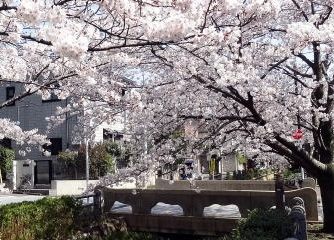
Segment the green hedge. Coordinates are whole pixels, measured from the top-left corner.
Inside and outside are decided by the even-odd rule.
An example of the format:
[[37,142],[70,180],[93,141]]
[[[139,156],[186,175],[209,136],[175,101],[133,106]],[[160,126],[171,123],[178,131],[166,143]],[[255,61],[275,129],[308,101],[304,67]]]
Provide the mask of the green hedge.
[[0,239],[13,240],[35,240],[39,239],[48,240],[46,239],[58,240],[67,239],[73,235],[75,226],[74,221],[76,214],[80,207],[77,201],[70,197],[62,197],[60,198],[44,198],[35,202],[29,202],[17,203],[6,205],[0,207]]
[[48,198],[47,197],[35,202],[28,202],[16,203],[0,206],[0,240],[70,240],[74,239],[79,240],[150,240],[156,239],[150,233],[144,233],[126,232],[126,226],[122,229],[122,221],[118,220],[101,218],[100,220],[96,221],[90,217],[87,218],[81,214],[83,209],[81,204],[72,197]]
[[0,169],[2,177],[4,180],[7,179],[12,171],[13,163],[14,158],[15,160],[15,152],[11,149],[6,148],[2,146],[0,146]]
[[231,239],[234,240],[279,240],[284,239],[292,235],[292,228],[293,224],[288,216],[287,212],[279,210],[271,209],[273,210],[256,209],[251,211],[246,219],[241,219],[236,229],[233,231]]

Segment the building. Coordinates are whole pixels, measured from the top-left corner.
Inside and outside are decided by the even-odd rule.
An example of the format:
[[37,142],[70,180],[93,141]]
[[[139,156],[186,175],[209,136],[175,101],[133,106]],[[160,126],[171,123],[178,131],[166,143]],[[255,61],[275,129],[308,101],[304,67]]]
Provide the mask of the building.
[[[16,160],[13,165],[13,188],[15,189],[20,186],[24,177],[30,175],[30,181],[32,186],[38,188],[49,188],[52,180],[57,180],[65,178],[64,174],[61,170],[57,157],[58,153],[67,149],[74,149],[80,144],[85,142],[78,142],[74,135],[75,127],[78,121],[78,115],[67,117],[63,123],[53,128],[48,128],[48,122],[45,120],[56,112],[57,107],[67,107],[68,99],[62,100],[58,99],[56,95],[52,94],[49,99],[43,100],[40,95],[34,94],[0,109],[1,118],[7,118],[20,123],[20,127],[24,130],[39,129],[39,134],[46,134],[51,143],[49,146],[42,146],[51,154],[46,154],[37,147],[23,146],[19,146],[13,141],[6,139],[2,139],[2,145],[11,148],[15,150]],[[101,142],[104,138],[121,139],[124,128],[123,122],[117,122],[112,125],[103,124],[95,129],[94,138],[90,140],[93,142]],[[8,82],[4,83],[0,86],[0,102],[4,102],[23,92],[23,85]],[[26,150],[24,155],[19,155],[19,149]]]
[[[237,153],[233,152],[226,154],[222,154],[218,146],[210,146],[203,148],[202,152],[198,155],[194,154],[184,157],[183,163],[179,166],[179,173],[183,171],[180,167],[187,169],[187,165],[192,162],[191,168],[194,173],[196,173],[192,176],[203,178],[201,179],[224,179],[228,172],[232,172],[241,170],[245,169],[243,165],[239,163],[235,156]],[[182,129],[178,130],[183,134],[184,137],[189,139],[194,140],[202,139],[206,137],[208,133],[207,129],[199,124],[197,120],[190,120],[185,123]],[[175,173],[174,176],[175,179]]]

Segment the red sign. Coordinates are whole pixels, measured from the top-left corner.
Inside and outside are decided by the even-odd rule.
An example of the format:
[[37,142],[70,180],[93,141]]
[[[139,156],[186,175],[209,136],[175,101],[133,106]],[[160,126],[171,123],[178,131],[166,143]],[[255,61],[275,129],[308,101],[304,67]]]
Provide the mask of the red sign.
[[292,134],[293,139],[298,140],[302,139],[303,135],[303,133],[301,129],[298,129],[294,131],[293,136]]

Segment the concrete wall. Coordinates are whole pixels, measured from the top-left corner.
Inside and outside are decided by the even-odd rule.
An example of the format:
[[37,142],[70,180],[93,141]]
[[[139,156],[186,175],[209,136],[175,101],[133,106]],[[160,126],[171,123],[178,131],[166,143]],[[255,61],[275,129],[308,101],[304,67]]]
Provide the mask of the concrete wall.
[[[53,196],[72,195],[78,195],[83,194],[86,190],[86,180],[52,180],[51,183],[51,189],[49,190],[49,194]],[[112,185],[113,190],[114,189],[131,189],[136,187],[136,183],[134,182],[120,182],[120,183]],[[101,180],[89,180],[89,184],[93,185],[94,186],[99,184]]]
[[[174,190],[187,190],[196,188],[201,189],[217,191],[228,190],[254,190],[275,191],[275,181],[251,180],[199,180],[193,181],[193,186],[191,186],[190,182],[185,180],[181,180],[171,181],[163,179],[157,178],[155,184],[155,189]],[[314,179],[308,178],[304,180],[303,187],[308,187],[315,188],[315,183]]]
[[311,178],[307,178],[303,180],[302,187],[309,187],[315,189],[316,185],[316,183],[315,179]]
[[[79,195],[85,192],[86,188],[86,180],[52,180],[51,183],[51,188],[49,192],[52,196],[72,195]],[[100,181],[98,180],[91,180],[90,179],[89,184],[95,185]]]
[[15,160],[14,162],[13,160],[13,189],[15,190],[20,186],[22,179],[23,176],[27,175],[31,175],[31,182],[33,185],[34,179],[34,161],[30,161],[28,160],[24,161],[18,160],[20,161]]

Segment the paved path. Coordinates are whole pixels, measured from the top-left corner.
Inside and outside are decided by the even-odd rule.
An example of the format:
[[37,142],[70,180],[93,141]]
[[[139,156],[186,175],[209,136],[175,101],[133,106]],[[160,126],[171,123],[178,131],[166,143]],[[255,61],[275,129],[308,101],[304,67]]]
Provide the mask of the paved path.
[[12,203],[16,203],[26,201],[35,201],[40,199],[44,197],[44,196],[29,195],[19,194],[0,194],[0,205],[3,205]]

